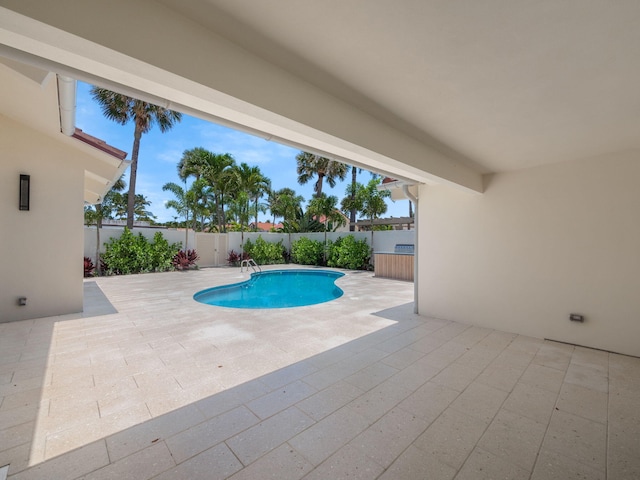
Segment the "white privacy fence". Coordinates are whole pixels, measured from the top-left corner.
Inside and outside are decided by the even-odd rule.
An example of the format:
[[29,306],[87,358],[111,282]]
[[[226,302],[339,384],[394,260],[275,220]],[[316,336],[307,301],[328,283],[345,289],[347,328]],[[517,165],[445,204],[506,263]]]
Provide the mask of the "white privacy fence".
[[[284,247],[290,252],[292,242],[304,237],[323,242],[325,238],[325,233],[291,233],[293,234],[262,232],[232,232],[224,234],[199,232],[171,229],[133,228],[133,234],[141,233],[144,237],[151,241],[156,232],[160,232],[169,243],[180,243],[183,249],[192,249],[196,250],[200,258],[197,263],[200,267],[226,265],[229,251],[241,252],[243,242],[249,239],[254,243],[260,235],[266,242],[275,243],[281,240]],[[358,240],[365,239],[374,252],[393,252],[395,244],[415,244],[415,230],[390,230],[383,231],[365,232],[327,232],[326,236],[327,240],[335,241],[339,237],[352,235]],[[96,246],[96,226],[85,227],[84,256],[92,258],[95,262]],[[123,231],[123,227],[103,227],[100,231],[101,252],[105,251],[104,244],[108,242],[110,238],[119,238]]]

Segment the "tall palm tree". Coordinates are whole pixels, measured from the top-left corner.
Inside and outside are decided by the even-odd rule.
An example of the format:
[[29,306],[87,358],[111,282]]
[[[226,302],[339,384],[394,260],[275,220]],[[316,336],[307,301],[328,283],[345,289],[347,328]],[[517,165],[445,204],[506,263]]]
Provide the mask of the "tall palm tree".
[[201,178],[207,181],[212,190],[215,207],[215,215],[219,232],[225,231],[226,225],[224,209],[225,201],[225,195],[228,190],[228,185],[231,178],[231,168],[236,164],[233,156],[227,153],[223,154],[216,154],[201,147],[197,147],[192,149],[184,151],[181,159],[177,167],[179,176],[183,181],[192,175],[197,180]]
[[304,197],[297,195],[293,189],[286,187],[276,191],[272,190],[268,191],[268,206],[273,216],[273,224],[275,225],[276,221],[276,217],[283,217],[283,221],[295,219],[297,210],[304,201]]
[[300,152],[296,157],[297,165],[298,183],[302,185],[308,183],[313,177],[318,176],[314,186],[314,196],[318,197],[322,195],[323,180],[326,180],[327,184],[332,188],[336,185],[337,179],[344,180],[347,174],[348,168],[346,164],[313,154],[306,152]]
[[325,245],[324,252],[324,260],[326,264],[327,237],[328,223],[331,222],[337,225],[344,225],[346,222],[344,217],[337,208],[338,198],[334,196],[326,196],[326,194],[322,194],[321,196],[314,197],[310,202],[308,208],[308,212],[315,216],[319,219],[323,220],[324,226],[324,241]]
[[260,209],[259,200],[270,188],[270,181],[260,170],[258,166],[250,166],[244,162],[239,165],[232,168],[232,178],[231,183],[236,192],[245,192],[247,197],[235,195],[244,202],[248,202],[252,201],[255,204],[252,210],[248,204],[245,208],[240,209],[246,213],[246,219],[241,217],[241,227],[245,219],[248,224],[249,211],[255,215],[256,226],[258,222],[258,214]]
[[148,132],[156,122],[163,133],[169,130],[177,123],[181,121],[182,114],[156,105],[151,104],[105,89],[94,86],[91,90],[92,97],[98,102],[105,117],[125,126],[132,119],[134,123],[134,138],[131,158],[129,187],[127,207],[127,228],[133,228],[135,201],[135,192],[141,135]]

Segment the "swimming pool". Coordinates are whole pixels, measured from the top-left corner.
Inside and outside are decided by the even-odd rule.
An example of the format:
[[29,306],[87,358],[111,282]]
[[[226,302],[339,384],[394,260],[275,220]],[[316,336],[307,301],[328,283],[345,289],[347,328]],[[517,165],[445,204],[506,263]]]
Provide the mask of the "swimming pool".
[[331,301],[343,295],[343,291],[334,284],[335,280],[343,276],[343,273],[326,270],[298,270],[274,270],[252,274],[250,279],[243,282],[206,289],[196,293],[193,298],[197,301],[205,304],[235,308],[248,308],[252,309],[267,308],[284,308],[311,305]]

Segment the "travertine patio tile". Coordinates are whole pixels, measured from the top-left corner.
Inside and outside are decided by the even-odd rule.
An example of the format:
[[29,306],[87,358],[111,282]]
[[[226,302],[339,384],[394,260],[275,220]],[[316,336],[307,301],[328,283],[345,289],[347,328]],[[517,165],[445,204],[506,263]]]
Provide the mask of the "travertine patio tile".
[[177,433],[185,430],[195,425],[202,423],[205,419],[202,413],[192,404],[183,408],[170,412],[165,415],[155,418],[140,424],[121,431],[106,438],[106,442],[109,452],[109,456],[112,462],[148,447],[159,440],[163,440]]
[[530,385],[536,387],[555,393],[559,393],[565,374],[565,372],[554,368],[535,364],[530,364],[523,374],[519,381],[524,384]]
[[305,480],[323,480],[327,479],[340,480],[346,479],[361,480],[375,480],[385,469],[361,451],[347,444],[346,446],[337,451],[305,477]]
[[237,408],[205,422],[190,428],[166,439],[166,442],[176,462],[179,463],[243,431],[256,424],[261,420],[245,407],[242,406]]
[[605,425],[574,415],[560,411],[554,411],[540,452],[550,452],[570,458],[595,470],[606,471],[606,452],[607,434]]
[[408,348],[404,348],[400,350],[393,353],[381,360],[381,362],[398,369],[403,369],[409,366],[424,357],[424,353]]
[[370,424],[368,420],[347,406],[331,414],[292,438],[287,442],[292,446],[314,465],[318,465],[340,448],[365,430]]
[[532,471],[548,425],[536,422],[530,419],[510,412],[506,410],[501,410],[481,438],[477,445],[486,451],[491,453],[507,462],[518,466],[528,472]]
[[460,468],[479,440],[488,426],[488,422],[455,410],[447,409],[412,445],[431,454],[440,461],[456,469]]
[[150,415],[145,405],[141,404],[129,409],[120,411],[105,417],[101,419],[99,423],[95,421],[82,422],[77,421],[71,426],[61,428],[46,437],[46,441],[45,458],[52,458],[80,447],[87,443],[107,437],[111,434],[118,432],[130,425],[134,424],[138,424],[150,419]]
[[399,403],[398,407],[417,416],[422,418],[430,423],[438,417],[454,400],[460,393],[447,387],[432,382],[428,382]]
[[564,381],[573,384],[586,388],[598,390],[606,394],[609,389],[609,379],[607,375],[601,375],[601,369],[585,365],[572,362],[569,366]]
[[242,469],[242,465],[227,446],[223,443],[209,449],[169,470],[155,477],[154,480],[174,480],[179,479],[200,480],[223,479]]
[[495,364],[491,363],[475,380],[477,382],[507,392],[511,392],[522,375],[524,371],[524,367],[519,368],[517,367],[505,366],[501,364]]
[[608,394],[601,391],[587,388],[569,383],[564,383],[561,389],[558,400],[556,405],[559,410],[567,412],[602,423],[606,423],[608,414]]
[[[596,470],[563,455],[554,453],[547,451],[542,451],[537,461],[532,475],[530,480],[604,480],[607,478],[605,472],[600,470]],[[616,479],[635,478],[633,477],[618,477],[614,476],[610,479]]]
[[530,471],[522,468],[511,463],[504,458],[495,455],[481,448],[475,448],[456,477],[456,480],[492,480],[497,479],[520,480],[529,480]]
[[436,454],[424,451],[412,445],[379,477],[379,480],[413,480],[418,479],[441,480],[452,480],[456,474],[456,469],[442,462]]
[[368,366],[344,379],[347,382],[355,386],[364,391],[367,391],[376,386],[399,371],[399,370],[384,363],[380,362],[377,362]]
[[455,409],[476,417],[489,423],[493,419],[506,398],[508,394],[504,391],[487,386],[480,383],[473,383],[451,403],[450,409]]
[[329,387],[312,395],[296,404],[298,408],[315,420],[318,421],[349,403],[363,394],[364,392],[358,388],[344,381],[339,381]]
[[290,384],[281,387],[271,392],[248,403],[247,406],[257,415],[262,419],[267,418],[312,395],[318,391],[314,388],[300,379]]
[[141,451],[128,456],[97,470],[78,480],[108,480],[113,479],[126,480],[130,479],[132,480],[149,479],[175,466],[176,464],[164,442],[158,442],[153,445]]
[[502,406],[505,409],[544,424],[548,423],[554,410],[558,395],[552,392],[533,386],[521,383],[518,383],[508,397]]
[[307,474],[313,469],[313,465],[309,462],[289,444],[285,443],[235,474],[228,479],[231,480],[250,480],[261,479],[284,480],[299,480]]
[[98,469],[109,464],[109,458],[106,447],[105,442],[101,440],[84,446],[67,454],[36,465],[13,476],[11,466],[10,469],[11,480],[48,480],[52,479],[61,480],[72,480]]
[[429,422],[424,419],[404,410],[397,408],[388,413],[377,422],[368,428],[349,443],[352,447],[356,448],[379,464],[386,468],[427,428]]
[[261,377],[260,381],[272,389],[276,389],[280,387],[291,383],[315,372],[319,369],[308,361],[301,361],[277,370]]
[[430,381],[457,391],[461,392],[467,388],[478,376],[480,372],[476,370],[467,368],[466,366],[452,365],[446,367],[431,379]]
[[[90,280],[104,299],[111,301],[109,314],[97,317],[77,315],[0,325],[0,465],[11,462],[10,480],[19,472],[49,478],[59,458],[77,458],[74,450],[40,464],[46,455],[56,454],[98,438],[108,450],[110,463],[73,475],[87,478],[146,477],[159,474],[161,479],[234,476],[234,480],[254,478],[345,478],[416,479],[515,478],[534,466],[533,480],[553,478],[640,478],[640,359],[413,315],[410,302],[411,286],[373,278],[367,273],[341,279],[351,293],[333,303],[296,310],[252,312],[246,315],[193,303],[190,295],[199,289],[241,279],[234,269],[204,269],[188,275],[160,274]],[[298,397],[296,387],[283,395],[280,389],[308,385],[311,395]],[[249,404],[267,418],[261,421],[248,410]],[[340,417],[340,412],[352,409],[351,416]],[[36,468],[26,469],[30,458]],[[364,302],[366,308],[352,306]]]
[[31,421],[8,428],[0,431],[0,452],[14,448],[21,445],[30,443],[36,426],[36,421]]
[[227,444],[244,465],[250,464],[265,454],[279,446],[300,432],[306,429],[316,422],[295,407],[291,407],[281,412],[237,435],[226,441]]
[[371,424],[374,423],[399,403],[410,395],[412,391],[401,386],[395,383],[391,379],[386,381],[357,398],[348,404],[355,412],[368,419]]

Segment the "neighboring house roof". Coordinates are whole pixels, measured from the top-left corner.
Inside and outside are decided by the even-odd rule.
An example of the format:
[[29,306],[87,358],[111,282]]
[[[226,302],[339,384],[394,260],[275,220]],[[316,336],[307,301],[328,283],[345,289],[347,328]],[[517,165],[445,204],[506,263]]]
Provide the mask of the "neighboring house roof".
[[258,222],[256,226],[255,222],[254,221],[251,225],[251,226],[256,228],[258,231],[267,232],[271,231],[272,228],[279,229],[279,228],[283,228],[283,224],[281,223],[274,224],[270,222]]

